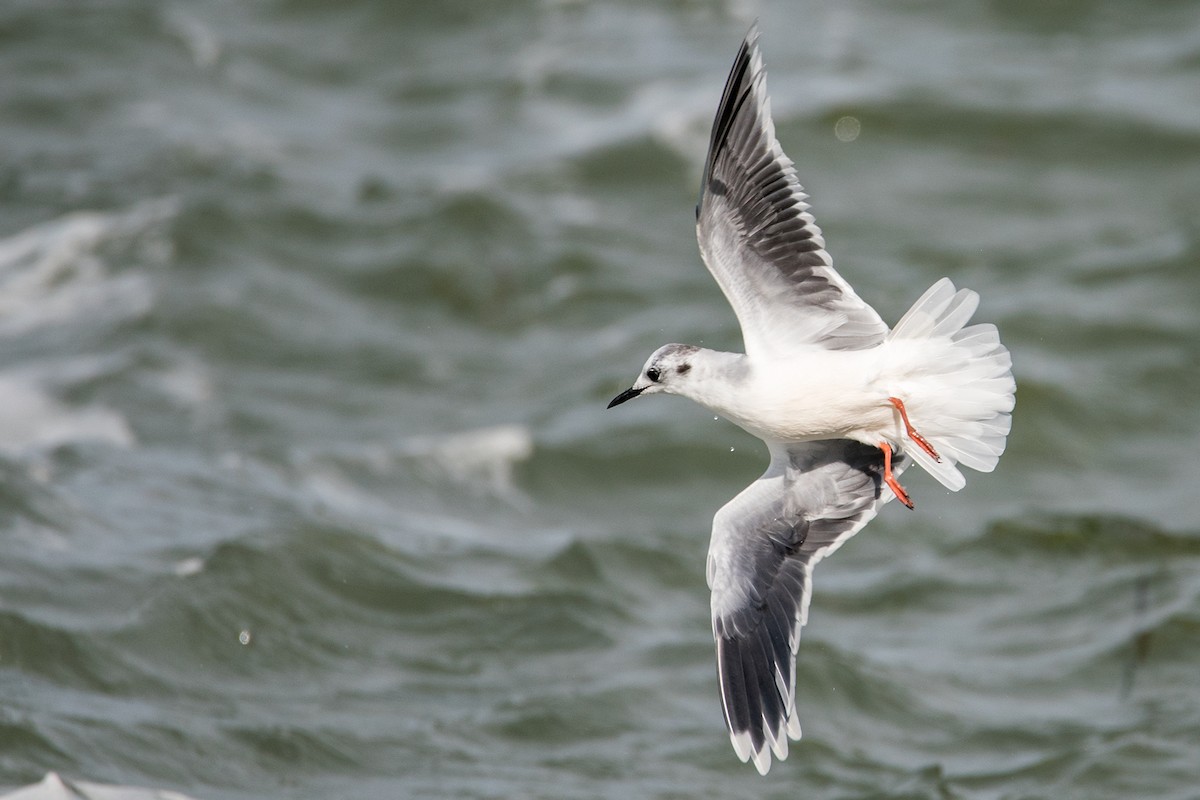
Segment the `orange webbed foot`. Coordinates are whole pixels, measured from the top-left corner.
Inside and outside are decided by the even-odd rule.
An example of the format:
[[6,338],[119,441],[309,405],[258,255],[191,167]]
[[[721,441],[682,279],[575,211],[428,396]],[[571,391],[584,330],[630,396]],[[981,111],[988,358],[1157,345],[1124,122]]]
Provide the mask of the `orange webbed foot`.
[[898,411],[905,426],[907,434],[911,439],[936,461],[940,463],[941,459],[940,456],[930,443],[913,427],[908,417],[904,403],[898,397],[889,397],[888,400]]
[[893,451],[891,446],[886,442],[880,441],[879,446],[884,455],[884,473],[883,480],[892,491],[898,500],[910,509],[914,509],[914,505],[907,493],[899,483],[892,471],[892,463]]

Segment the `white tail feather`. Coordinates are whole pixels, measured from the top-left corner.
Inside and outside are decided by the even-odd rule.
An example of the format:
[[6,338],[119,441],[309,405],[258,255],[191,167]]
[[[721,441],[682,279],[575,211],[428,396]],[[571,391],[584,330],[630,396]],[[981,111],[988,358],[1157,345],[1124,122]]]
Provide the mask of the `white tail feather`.
[[994,324],[978,324],[965,327],[978,306],[979,296],[971,290],[956,290],[951,280],[943,278],[930,287],[895,326],[888,338],[899,360],[907,363],[906,377],[890,387],[904,402],[913,425],[941,455],[940,463],[915,444],[903,448],[919,465],[949,489],[957,491],[966,484],[957,464],[987,473],[994,469],[1006,445],[1014,403],[1015,385],[1011,372],[1011,356],[1000,340]]

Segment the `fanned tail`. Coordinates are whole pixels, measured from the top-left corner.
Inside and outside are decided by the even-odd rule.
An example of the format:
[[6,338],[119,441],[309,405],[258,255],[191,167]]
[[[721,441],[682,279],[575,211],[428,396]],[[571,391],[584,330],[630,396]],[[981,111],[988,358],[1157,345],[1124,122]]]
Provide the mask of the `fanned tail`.
[[947,277],[933,284],[892,329],[887,342],[905,346],[896,348],[919,361],[894,388],[906,404],[914,424],[940,454],[939,462],[918,446],[906,446],[903,450],[947,488],[956,491],[966,485],[957,463],[982,472],[992,472],[1006,446],[1015,399],[1015,382],[1011,373],[1012,359],[993,324],[967,325],[979,302],[978,294],[968,289],[957,290]]

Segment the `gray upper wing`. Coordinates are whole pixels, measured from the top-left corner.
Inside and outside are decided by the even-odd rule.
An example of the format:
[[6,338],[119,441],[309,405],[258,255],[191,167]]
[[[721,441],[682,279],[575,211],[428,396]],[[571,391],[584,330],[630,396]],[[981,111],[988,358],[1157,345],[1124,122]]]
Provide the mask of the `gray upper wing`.
[[697,211],[697,232],[702,256],[738,316],[747,354],[778,352],[813,343],[831,349],[864,349],[878,344],[889,330],[882,320],[833,269],[821,232],[808,210],[807,197],[796,176],[793,162],[784,154],[776,138],[765,83],[765,75],[756,26],[747,35],[736,58],[715,117]]
[[[708,580],[712,593],[712,616],[723,710],[735,751],[744,762],[750,757],[763,775],[770,768],[772,751],[780,759],[786,757],[788,737],[799,739],[800,731],[795,709],[796,657],[801,627],[806,623],[813,567],[873,519],[879,507],[894,496],[882,483],[883,459],[881,450],[849,440],[829,440],[772,448],[772,463],[765,474],[716,513],[708,559]],[[900,454],[892,463],[897,475],[909,462]]]

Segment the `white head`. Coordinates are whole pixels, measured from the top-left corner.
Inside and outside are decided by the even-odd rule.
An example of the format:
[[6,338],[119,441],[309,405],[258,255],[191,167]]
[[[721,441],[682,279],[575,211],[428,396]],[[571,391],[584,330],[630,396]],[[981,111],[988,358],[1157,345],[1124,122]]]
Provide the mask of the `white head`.
[[702,349],[692,345],[676,344],[667,344],[655,351],[647,361],[638,377],[630,388],[621,393],[608,404],[608,409],[644,394],[651,394],[660,392],[681,393],[681,387],[685,386],[692,378],[691,372],[696,355]]

